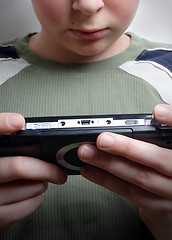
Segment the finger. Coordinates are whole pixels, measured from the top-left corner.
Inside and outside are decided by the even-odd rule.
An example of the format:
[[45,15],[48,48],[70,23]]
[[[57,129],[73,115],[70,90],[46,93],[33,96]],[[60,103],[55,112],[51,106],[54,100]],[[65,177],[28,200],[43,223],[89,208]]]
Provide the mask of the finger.
[[139,164],[118,156],[114,156],[113,154],[108,154],[103,152],[99,150],[95,147],[90,145],[85,145],[81,146],[78,153],[81,159],[82,160],[87,163],[93,165],[97,167],[105,170],[113,175],[117,176],[122,179],[150,192],[165,198],[170,199],[172,200],[172,179],[163,175],[159,173],[155,170],[146,166]]
[[61,184],[65,183],[67,179],[67,175],[66,171],[53,164],[37,159],[29,157],[2,157],[0,160],[0,183],[4,183],[9,182],[20,179],[29,180],[47,181],[53,183],[57,184]]
[[163,123],[168,125],[171,126],[172,126],[172,105],[162,104],[158,104],[160,105],[156,105],[154,108],[153,113],[156,119]]
[[43,199],[42,195],[39,195],[32,198],[19,202],[3,206],[0,207],[0,227],[1,229],[12,224],[17,221],[21,220],[24,218],[25,218],[31,214],[38,209],[41,205],[43,201]]
[[98,136],[97,141],[97,147],[103,151],[106,152],[124,157],[132,161],[152,168],[170,177],[172,177],[172,150],[159,147],[153,144],[148,143],[134,139],[124,136],[118,134],[108,133],[103,133]]
[[22,115],[15,113],[0,113],[0,134],[3,134],[12,133],[12,132],[20,130],[23,126],[25,122],[24,117]]
[[135,204],[143,208],[145,208],[149,209],[153,211],[162,211],[163,213],[167,212],[167,213],[172,210],[172,201],[167,200],[160,197],[154,194],[148,192],[143,189],[140,188],[117,177],[116,177],[109,173],[101,169],[96,168],[96,167],[89,166],[85,166],[81,168],[81,173],[83,177],[94,183],[104,187],[109,190],[115,192],[120,195],[126,198]]
[[12,182],[0,185],[0,206],[25,200],[41,194],[42,193],[47,189],[47,182],[33,181],[14,181],[16,182]]

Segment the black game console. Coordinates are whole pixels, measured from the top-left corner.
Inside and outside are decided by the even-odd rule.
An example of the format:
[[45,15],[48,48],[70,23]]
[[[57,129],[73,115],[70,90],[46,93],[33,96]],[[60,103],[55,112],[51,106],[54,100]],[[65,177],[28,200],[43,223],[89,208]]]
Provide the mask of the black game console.
[[87,142],[95,143],[99,134],[103,132],[110,132],[124,135],[133,138],[155,144],[159,146],[172,149],[172,127],[162,124],[155,119],[152,114],[124,114],[122,115],[112,115],[90,116],[52,117],[26,118],[26,122],[23,129],[14,133],[0,136],[0,157],[5,156],[28,156],[38,158],[58,165],[66,169],[69,174],[80,174],[80,167],[85,164],[78,158],[77,151],[80,143]]

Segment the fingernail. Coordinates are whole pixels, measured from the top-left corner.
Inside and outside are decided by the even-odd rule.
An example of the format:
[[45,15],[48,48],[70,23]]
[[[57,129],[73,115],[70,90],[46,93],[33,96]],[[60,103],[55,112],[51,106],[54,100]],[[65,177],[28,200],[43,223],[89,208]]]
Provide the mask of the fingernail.
[[81,150],[81,157],[84,161],[84,159],[87,160],[92,159],[94,155],[94,151],[90,146],[84,145]]
[[10,114],[7,118],[7,124],[13,127],[17,128],[22,125],[23,121],[23,117],[21,115],[17,114]]
[[103,148],[109,148],[113,146],[115,141],[113,137],[111,135],[105,134],[101,136],[100,141],[100,147]]
[[155,112],[156,116],[161,117],[167,117],[165,116],[169,115],[170,112],[168,107],[164,105],[159,105],[155,107]]

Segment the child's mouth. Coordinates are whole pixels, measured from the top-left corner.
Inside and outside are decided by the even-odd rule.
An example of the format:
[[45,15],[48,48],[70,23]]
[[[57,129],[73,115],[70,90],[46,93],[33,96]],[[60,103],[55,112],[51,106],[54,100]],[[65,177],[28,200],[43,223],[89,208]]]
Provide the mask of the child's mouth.
[[84,29],[85,30],[75,29],[70,29],[70,32],[76,37],[81,39],[85,39],[92,40],[97,39],[102,37],[107,33],[108,29],[109,28],[104,28],[106,29],[94,29],[90,30]]

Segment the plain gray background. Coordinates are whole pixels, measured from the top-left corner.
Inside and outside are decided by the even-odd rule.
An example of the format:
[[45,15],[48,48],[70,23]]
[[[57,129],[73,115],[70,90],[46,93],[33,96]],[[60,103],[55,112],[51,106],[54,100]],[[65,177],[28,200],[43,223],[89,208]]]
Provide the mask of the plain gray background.
[[[140,36],[155,41],[172,43],[172,26],[171,28],[172,20],[172,0],[140,0],[140,4],[138,12],[132,24],[128,30],[133,31]],[[22,36],[28,33],[28,32],[32,32],[39,31],[40,26],[33,12],[31,4],[31,0],[0,0],[0,41],[2,41],[15,38],[17,36]]]

